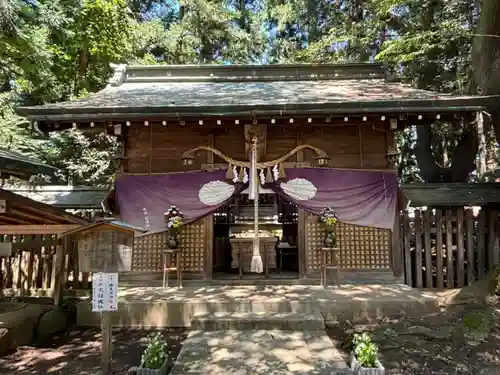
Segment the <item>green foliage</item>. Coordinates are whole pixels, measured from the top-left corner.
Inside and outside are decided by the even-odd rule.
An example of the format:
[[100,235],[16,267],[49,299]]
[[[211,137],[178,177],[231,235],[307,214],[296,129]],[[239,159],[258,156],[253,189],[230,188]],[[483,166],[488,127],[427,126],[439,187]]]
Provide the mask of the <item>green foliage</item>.
[[[113,174],[108,160],[116,150],[116,141],[103,136],[83,135],[75,131],[63,132],[46,141],[30,130],[27,122],[13,114],[12,107],[19,104],[33,105],[66,100],[83,96],[101,89],[105,86],[110,74],[110,63],[154,64],[331,62],[335,63],[379,61],[385,63],[406,81],[416,87],[444,92],[471,93],[478,91],[493,93],[498,82],[487,68],[496,60],[498,49],[491,38],[476,38],[476,60],[471,60],[473,35],[479,24],[480,6],[492,14],[482,14],[481,33],[498,34],[494,0],[449,0],[340,0],[48,0],[0,0],[0,147],[10,147],[60,167],[59,183],[104,184],[110,181]],[[412,148],[415,142],[415,131],[408,129],[397,137],[402,156],[399,171],[403,182],[421,181]],[[448,124],[439,124],[437,138],[444,140],[441,146],[433,145],[433,153],[446,165],[446,154],[453,151],[456,140],[447,130]],[[489,165],[496,165],[497,155],[494,137],[488,140]],[[472,75],[471,62],[480,67]]]
[[167,355],[165,354],[167,345],[163,339],[161,333],[158,333],[150,335],[147,340],[147,346],[145,350],[142,355],[140,367],[151,369],[159,369],[163,364]]
[[367,332],[360,334],[355,334],[353,341],[353,350],[357,360],[362,367],[369,368],[376,368],[377,366],[378,347],[373,343],[371,338]]
[[489,283],[488,287],[491,294],[496,296],[500,296],[500,265],[496,265],[488,274],[488,279]]

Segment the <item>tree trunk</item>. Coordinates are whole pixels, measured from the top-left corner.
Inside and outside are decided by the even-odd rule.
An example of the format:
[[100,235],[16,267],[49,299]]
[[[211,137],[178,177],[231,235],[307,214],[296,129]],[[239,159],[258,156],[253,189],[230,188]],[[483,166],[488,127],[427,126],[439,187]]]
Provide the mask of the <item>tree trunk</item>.
[[500,1],[496,0],[483,0],[480,17],[479,25],[473,43],[473,63],[475,70],[475,78],[480,92],[484,95],[495,95],[500,94]]
[[[496,0],[483,0],[481,10],[479,24],[473,41],[472,58],[475,82],[478,88],[478,92],[484,95],[500,95],[500,16],[500,1]],[[500,113],[492,113],[492,122],[495,132],[497,142],[500,142]]]

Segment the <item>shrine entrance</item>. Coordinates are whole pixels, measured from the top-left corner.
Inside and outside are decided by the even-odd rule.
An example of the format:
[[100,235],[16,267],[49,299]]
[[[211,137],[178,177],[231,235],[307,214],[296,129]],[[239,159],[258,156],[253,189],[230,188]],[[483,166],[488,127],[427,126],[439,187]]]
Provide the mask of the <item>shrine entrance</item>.
[[251,263],[253,251],[254,223],[254,203],[248,196],[248,190],[244,190],[227,204],[219,209],[213,216],[213,279],[299,279],[299,246],[298,223],[298,210],[296,205],[276,194],[272,190],[260,188],[259,195],[258,229],[264,266],[263,273],[251,272]]

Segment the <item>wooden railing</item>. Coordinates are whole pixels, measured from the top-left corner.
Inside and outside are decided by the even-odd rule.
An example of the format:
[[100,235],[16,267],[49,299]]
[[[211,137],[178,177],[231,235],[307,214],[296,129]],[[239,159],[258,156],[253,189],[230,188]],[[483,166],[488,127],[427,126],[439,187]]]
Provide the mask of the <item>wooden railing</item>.
[[427,210],[416,210],[412,213],[407,212],[401,213],[400,220],[401,244],[403,249],[405,277],[406,284],[419,288],[459,288],[469,284],[482,277],[500,261],[499,244],[499,211],[488,209],[481,209],[476,216],[473,210],[463,208],[458,208]]
[[[48,295],[55,285],[56,275],[56,249],[58,245],[62,246],[56,235],[0,235],[0,242],[12,242],[12,256],[0,258],[0,289],[4,295]],[[70,242],[65,257],[62,278],[64,289],[89,289],[89,274],[78,272],[78,265],[75,246]]]

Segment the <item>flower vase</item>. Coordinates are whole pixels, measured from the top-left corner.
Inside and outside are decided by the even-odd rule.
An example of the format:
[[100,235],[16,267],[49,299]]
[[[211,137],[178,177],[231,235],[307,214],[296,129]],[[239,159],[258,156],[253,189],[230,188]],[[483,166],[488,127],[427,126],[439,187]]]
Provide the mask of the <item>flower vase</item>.
[[177,238],[178,237],[170,236],[169,236],[167,240],[167,247],[172,250],[175,249],[177,249],[179,246],[179,242]]
[[179,240],[178,236],[179,234],[177,229],[175,229],[171,228],[168,232],[167,241],[166,243],[168,248],[172,250],[177,249],[179,246]]
[[325,230],[324,244],[327,248],[331,248],[335,246],[336,244],[336,233],[333,231],[331,231],[327,230],[326,232]]

